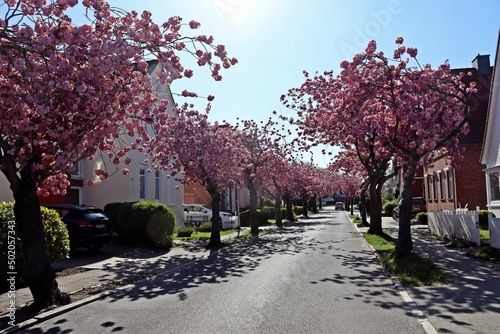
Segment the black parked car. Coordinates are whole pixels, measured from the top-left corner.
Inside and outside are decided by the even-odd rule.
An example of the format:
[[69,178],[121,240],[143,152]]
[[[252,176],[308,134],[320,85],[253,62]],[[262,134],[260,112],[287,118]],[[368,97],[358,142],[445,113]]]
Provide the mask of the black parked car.
[[66,224],[70,240],[70,245],[71,249],[79,247],[85,247],[90,251],[96,251],[100,249],[104,243],[111,241],[111,232],[109,220],[107,216],[105,216],[102,210],[97,208],[85,206],[60,204],[55,204],[53,205],[43,205],[46,207],[57,211],[62,221]]
[[[414,218],[418,213],[422,212],[426,212],[426,205],[425,201],[426,200],[421,197],[413,197],[412,200],[412,218]],[[396,206],[393,211],[393,218],[395,221],[399,221],[399,213],[402,200],[400,200]]]

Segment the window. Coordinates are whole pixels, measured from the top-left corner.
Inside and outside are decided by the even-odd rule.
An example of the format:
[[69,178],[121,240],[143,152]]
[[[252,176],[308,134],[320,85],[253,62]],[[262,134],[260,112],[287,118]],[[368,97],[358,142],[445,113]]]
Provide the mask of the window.
[[489,179],[491,195],[491,199],[492,201],[496,200],[500,200],[500,187],[499,172],[493,172],[489,174]]
[[433,174],[432,177],[432,186],[433,200],[436,201],[438,200],[437,188],[438,178],[436,174]]
[[82,173],[82,169],[81,162],[79,161],[75,162],[73,164],[75,168],[71,173],[71,176],[75,178],[80,178],[84,175]]
[[142,199],[146,199],[146,170],[141,168],[140,170],[139,181],[140,185],[139,183],[140,190],[139,188],[139,198]]
[[448,199],[450,199],[450,200],[454,198],[454,187],[453,174],[453,170],[449,169],[447,169],[446,172],[447,185],[448,193]]
[[427,178],[427,200],[430,201],[432,200],[432,175],[428,175]]
[[170,205],[172,206],[176,204],[175,202],[176,197],[175,196],[175,186],[174,181],[175,183],[174,177],[169,175],[167,179],[167,186],[168,196],[167,201],[168,199],[168,205]]
[[441,201],[445,201],[446,197],[445,186],[445,182],[443,173],[439,172],[438,173],[439,181],[440,197]]
[[160,173],[159,171],[155,171],[155,199],[156,201],[160,201]]

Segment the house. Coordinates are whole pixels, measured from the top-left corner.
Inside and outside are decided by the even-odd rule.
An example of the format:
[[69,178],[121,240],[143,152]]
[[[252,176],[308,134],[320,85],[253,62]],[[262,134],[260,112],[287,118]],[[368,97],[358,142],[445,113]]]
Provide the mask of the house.
[[[222,198],[220,209],[226,211],[232,212],[236,212],[237,205],[235,204],[238,203],[238,208],[245,208],[249,206],[250,200],[249,190],[245,187],[240,189],[236,189],[232,188],[227,190],[225,194]],[[184,185],[184,204],[201,204],[206,206],[210,208],[212,204],[210,195],[202,184],[197,183],[197,184]]]
[[490,93],[491,77],[491,69],[489,55],[477,55],[472,62],[472,68],[454,69],[454,73],[465,72],[472,72],[472,77],[466,76],[463,80],[466,84],[471,81],[476,81],[478,93],[473,97],[471,108],[471,118],[469,122],[469,134],[459,136],[459,145],[462,149],[463,160],[458,161],[459,168],[453,168],[450,160],[445,151],[435,151],[432,164],[423,164],[425,194],[427,202],[427,210],[431,212],[446,210],[451,211],[462,208],[473,210],[477,208],[486,209],[487,205],[486,190],[483,170],[484,166],[481,161],[481,153],[488,106],[488,98]]
[[[138,151],[132,151],[127,154],[133,162],[129,165],[119,164],[113,174],[114,166],[108,158],[97,155],[93,160],[84,159],[75,163],[76,170],[70,176],[70,187],[65,196],[49,196],[40,198],[41,204],[73,204],[88,205],[103,208],[106,204],[114,202],[142,201],[151,200],[167,205],[174,213],[177,225],[182,225],[183,217],[183,211],[182,206],[184,198],[184,186],[168,176],[166,171],[155,171],[146,158],[145,154]],[[149,61],[148,71],[151,75],[160,99],[169,99],[169,111],[171,114],[174,103],[170,88],[166,85],[160,85],[156,79],[156,71],[159,64],[155,61]],[[0,174],[0,201],[8,202],[13,200],[12,194],[8,187],[8,182],[3,174]],[[110,176],[102,182],[94,172],[104,165],[113,169],[109,170]],[[125,166],[130,172],[127,176],[120,172]],[[90,179],[94,181],[94,186],[88,186],[86,181]],[[148,133],[154,137],[154,129],[148,128]]]
[[492,84],[491,88],[485,132],[481,157],[481,161],[486,167],[483,171],[486,177],[486,181],[487,209],[492,212],[498,217],[500,217],[500,183],[499,179],[500,175],[500,90],[500,33],[499,33]]

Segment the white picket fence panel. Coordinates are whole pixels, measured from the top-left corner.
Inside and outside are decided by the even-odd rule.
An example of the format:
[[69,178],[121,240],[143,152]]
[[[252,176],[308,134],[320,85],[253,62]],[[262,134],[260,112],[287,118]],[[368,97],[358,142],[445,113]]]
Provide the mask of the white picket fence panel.
[[490,212],[489,214],[489,221],[490,241],[490,246],[496,248],[500,249],[500,218],[493,218]]
[[454,211],[450,211],[428,212],[428,218],[429,230],[434,234],[442,236],[444,235],[449,237],[463,240],[475,243],[476,245],[480,245],[479,220],[479,214],[475,211],[458,210]]

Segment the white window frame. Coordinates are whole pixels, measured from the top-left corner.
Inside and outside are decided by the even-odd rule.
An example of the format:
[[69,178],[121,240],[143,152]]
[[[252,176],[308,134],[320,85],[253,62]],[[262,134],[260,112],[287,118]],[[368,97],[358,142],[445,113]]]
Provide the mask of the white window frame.
[[447,194],[448,200],[453,200],[454,198],[455,189],[454,188],[454,180],[453,169],[448,168],[444,170],[446,174],[447,186]]

